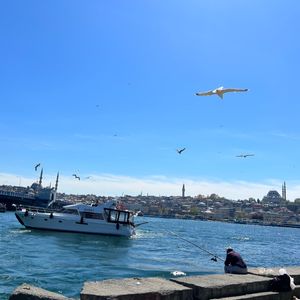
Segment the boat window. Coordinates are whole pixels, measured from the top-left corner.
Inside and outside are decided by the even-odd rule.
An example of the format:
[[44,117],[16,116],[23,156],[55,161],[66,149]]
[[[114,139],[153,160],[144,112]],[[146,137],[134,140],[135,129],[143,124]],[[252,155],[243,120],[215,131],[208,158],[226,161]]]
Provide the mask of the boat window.
[[100,213],[85,212],[81,214],[84,218],[97,219],[103,220],[104,218],[103,219],[103,215],[104,214]]
[[118,212],[114,210],[111,210],[110,213],[110,220],[112,221],[116,221],[118,218]]
[[130,212],[126,211],[121,211],[108,208],[105,208],[104,210],[107,217],[107,221],[110,222],[114,223],[127,224],[130,222]]
[[120,212],[119,219],[120,222],[127,222],[128,220],[128,213],[126,212]]

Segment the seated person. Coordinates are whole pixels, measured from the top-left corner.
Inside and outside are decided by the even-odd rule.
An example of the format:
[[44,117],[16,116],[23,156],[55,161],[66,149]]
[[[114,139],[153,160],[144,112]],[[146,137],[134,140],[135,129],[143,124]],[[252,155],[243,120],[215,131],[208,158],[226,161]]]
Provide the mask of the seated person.
[[225,251],[227,252],[224,269],[225,273],[240,274],[247,274],[248,270],[247,271],[247,266],[243,260],[240,254],[236,252],[230,247]]

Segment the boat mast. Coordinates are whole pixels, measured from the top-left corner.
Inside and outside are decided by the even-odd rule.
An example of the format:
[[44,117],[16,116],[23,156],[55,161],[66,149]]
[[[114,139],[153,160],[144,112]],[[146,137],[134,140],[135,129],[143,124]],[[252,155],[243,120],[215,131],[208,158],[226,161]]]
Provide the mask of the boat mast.
[[42,186],[42,181],[43,171],[43,167],[41,170],[39,181],[39,185]]
[[59,178],[59,173],[58,171],[57,175],[55,187],[55,191],[57,191]]

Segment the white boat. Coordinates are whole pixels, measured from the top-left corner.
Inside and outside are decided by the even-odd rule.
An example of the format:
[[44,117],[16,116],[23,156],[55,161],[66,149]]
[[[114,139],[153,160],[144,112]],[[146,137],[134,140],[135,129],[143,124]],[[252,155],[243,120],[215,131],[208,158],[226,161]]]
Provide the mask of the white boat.
[[17,209],[15,213],[17,219],[22,225],[28,228],[59,231],[110,235],[123,236],[129,237],[135,234],[134,213],[130,211],[122,209],[116,209],[116,201],[110,201],[100,205],[96,204],[89,205],[81,203],[63,206],[63,210],[52,210],[34,207],[26,207]]

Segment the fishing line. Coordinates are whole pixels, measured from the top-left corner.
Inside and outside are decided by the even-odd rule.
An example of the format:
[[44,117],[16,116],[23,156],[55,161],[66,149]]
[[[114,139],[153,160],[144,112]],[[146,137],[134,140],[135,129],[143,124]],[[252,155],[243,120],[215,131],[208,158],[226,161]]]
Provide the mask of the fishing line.
[[[209,251],[201,247],[195,243],[190,241],[190,240],[183,238],[177,234],[171,231],[167,230],[164,230],[168,233],[172,234],[172,235],[177,237],[177,238],[182,240],[198,248],[212,256],[211,260],[217,262],[218,259],[222,261],[224,261],[226,260]],[[275,275],[273,274],[268,274],[267,269],[264,268],[266,274],[259,274],[258,272],[252,271],[252,272],[248,270],[248,274],[251,274],[264,277],[271,277]],[[258,267],[254,267],[252,268],[256,268]],[[271,270],[273,271],[272,268]],[[271,273],[273,272],[268,272]]]
[[217,258],[218,259],[222,261],[224,261],[224,259],[209,251],[190,241],[184,238],[183,238],[177,234],[171,231],[167,230],[164,230],[167,232],[188,243],[198,248],[212,256],[211,260],[217,262]]

